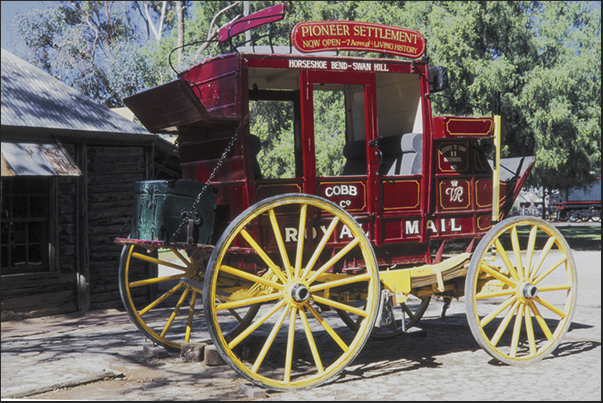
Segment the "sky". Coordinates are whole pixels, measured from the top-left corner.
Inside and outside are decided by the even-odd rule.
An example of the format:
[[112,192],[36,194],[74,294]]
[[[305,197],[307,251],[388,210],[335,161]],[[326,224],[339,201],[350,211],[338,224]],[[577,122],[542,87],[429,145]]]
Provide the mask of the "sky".
[[1,43],[1,47],[14,53],[16,48],[13,42],[15,37],[13,34],[16,30],[13,23],[17,12],[33,7],[40,2],[38,1],[0,1],[1,11],[1,16],[0,21],[1,35],[0,39]]

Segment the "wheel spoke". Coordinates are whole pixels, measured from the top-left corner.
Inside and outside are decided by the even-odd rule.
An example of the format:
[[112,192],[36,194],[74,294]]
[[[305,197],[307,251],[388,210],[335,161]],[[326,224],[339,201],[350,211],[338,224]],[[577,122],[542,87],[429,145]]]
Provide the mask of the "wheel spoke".
[[334,256],[327,262],[308,279],[307,282],[309,284],[313,283],[317,278],[342,258],[357,245],[361,241],[357,238],[356,238],[347,245]]
[[332,300],[313,295],[313,299],[318,303],[332,307],[338,309],[353,313],[364,318],[367,316],[367,312],[361,309],[356,308],[352,306],[345,304]]
[[286,358],[285,362],[284,379],[285,382],[290,382],[291,377],[291,373],[293,353],[295,333],[295,327],[297,311],[297,307],[293,306],[291,309],[291,312],[289,322],[289,329],[287,341]]
[[527,264],[525,268],[525,277],[531,279],[532,265],[532,261],[534,253],[536,238],[538,228],[537,226],[533,226],[530,232],[527,249],[526,253],[528,260]]
[[326,244],[331,236],[337,225],[339,221],[339,217],[335,216],[327,229],[320,242],[314,251],[314,252],[302,274],[301,279],[306,278],[321,254]]
[[265,322],[281,308],[285,305],[286,301],[282,300],[276,304],[272,309],[260,318],[255,321],[247,328],[228,344],[228,346],[231,350],[233,348]]
[[520,303],[516,314],[511,345],[510,357],[516,357],[519,342],[519,338],[522,325],[522,321],[524,312],[524,305]]
[[139,315],[141,316],[148,312],[148,311],[152,309],[168,298],[173,294],[180,288],[183,286],[182,283],[179,283],[154,301],[138,312]]
[[160,265],[172,268],[179,270],[186,271],[187,268],[167,261],[158,259],[150,256],[135,252],[130,255],[134,258],[145,261],[151,263]]
[[531,355],[536,354],[537,350],[536,349],[534,333],[533,327],[531,319],[530,309],[528,304],[525,304],[524,309],[525,310],[524,314],[526,325],[526,330],[528,341],[530,352]]
[[186,287],[185,288],[181,296],[172,313],[169,318],[160,335],[160,337],[165,337],[165,335],[171,326],[174,320],[185,300],[187,295],[188,295],[189,289],[190,288]]
[[476,300],[478,300],[492,298],[511,295],[517,292],[515,289],[505,289],[501,290],[488,292],[481,292],[475,295]]
[[278,333],[290,309],[288,306],[286,306],[276,323],[275,323],[258,356],[253,366],[252,371],[256,373],[259,369],[259,368]]
[[327,332],[340,347],[344,352],[348,352],[349,350],[348,346],[345,343],[339,336],[316,310],[311,306],[307,304],[308,309],[312,314],[319,322]]
[[352,284],[357,282],[368,281],[371,279],[371,275],[368,273],[360,275],[350,275],[343,279],[339,280],[330,281],[309,287],[310,292],[314,293],[315,292],[327,289],[339,287],[346,285]]
[[191,262],[176,249],[174,248],[169,249],[187,266],[187,269],[191,264]]
[[190,341],[190,337],[192,329],[192,322],[194,313],[194,309],[195,305],[197,292],[193,290],[192,294],[191,295],[191,299],[188,317],[187,322],[185,338],[185,343],[187,343]]
[[316,366],[319,373],[324,373],[324,368],[321,360],[318,351],[307,317],[304,310],[300,308],[299,312],[301,321],[303,325],[307,340],[310,347],[313,358]]
[[254,282],[259,283],[272,288],[279,290],[283,290],[284,286],[264,278],[226,265],[222,265],[220,268],[220,271]]
[[240,233],[250,245],[257,253],[260,258],[264,261],[272,272],[280,279],[282,283],[286,283],[287,279],[283,273],[251,236],[245,229],[242,229]]
[[521,255],[521,249],[519,245],[517,230],[517,226],[513,226],[510,231],[511,235],[512,248],[514,253],[517,273],[520,279],[524,277]]
[[274,234],[279,250],[283,264],[285,270],[289,279],[293,278],[292,277],[291,269],[289,260],[285,246],[281,235],[280,228],[273,208],[269,212],[270,221],[273,229]]
[[298,230],[298,237],[296,255],[295,270],[294,277],[298,279],[302,266],[303,252],[304,240],[307,212],[307,204],[303,204],[301,207],[300,214]]
[[242,300],[237,300],[219,304],[215,306],[216,311],[237,308],[255,304],[267,302],[275,300],[283,297],[284,293],[281,292],[249,298]]
[[515,314],[517,310],[519,305],[519,301],[516,301],[515,303],[507,313],[502,321],[499,325],[496,332],[491,340],[491,344],[495,347],[506,329],[512,318]]
[[557,285],[552,285],[542,286],[538,287],[538,292],[540,293],[542,292],[553,291],[568,290],[572,288],[571,284],[559,284]]
[[534,298],[534,300],[558,315],[563,319],[567,316],[567,314],[549,302],[543,299],[539,296],[538,296]]
[[495,241],[495,246],[497,251],[504,263],[507,269],[515,281],[519,281],[520,279],[513,265],[510,261],[508,256],[503,246],[500,242],[498,238]]
[[553,340],[553,336],[548,326],[542,317],[538,309],[534,303],[532,302],[534,301],[529,301],[528,304],[534,314],[535,317],[546,337],[548,341]]
[[566,262],[567,260],[567,256],[563,255],[550,266],[546,271],[541,274],[534,280],[533,284],[536,285],[549,275],[551,273],[562,264]]
[[493,311],[489,314],[481,319],[480,323],[479,323],[482,328],[485,326],[502,312],[510,305],[516,301],[517,297],[516,296],[512,296],[502,303]]
[[540,251],[539,259],[536,264],[535,263],[534,269],[531,273],[532,278],[534,278],[537,274],[540,268],[556,240],[554,237],[550,237],[541,252]]
[[493,277],[501,281],[511,287],[514,288],[518,285],[512,280],[503,274],[494,267],[485,262],[482,261],[480,265],[480,270],[481,270]]
[[179,274],[177,275],[168,276],[162,277],[152,278],[143,280],[135,281],[128,284],[129,288],[133,288],[150,285],[166,281],[177,280],[185,277],[185,274]]

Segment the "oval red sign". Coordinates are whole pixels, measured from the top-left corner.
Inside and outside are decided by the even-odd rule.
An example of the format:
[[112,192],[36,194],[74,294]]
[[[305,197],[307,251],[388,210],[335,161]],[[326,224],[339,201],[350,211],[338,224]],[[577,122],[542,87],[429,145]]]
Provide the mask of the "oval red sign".
[[392,54],[412,58],[419,58],[425,53],[425,40],[419,32],[409,29],[379,24],[353,21],[322,21],[320,22],[303,22],[296,24],[291,32],[291,40],[294,47],[301,52],[306,53],[322,51],[352,50]]

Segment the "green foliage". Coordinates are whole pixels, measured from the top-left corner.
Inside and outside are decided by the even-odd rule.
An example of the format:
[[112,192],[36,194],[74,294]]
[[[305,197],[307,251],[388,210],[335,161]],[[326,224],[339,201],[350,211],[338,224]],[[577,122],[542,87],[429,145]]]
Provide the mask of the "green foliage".
[[314,133],[317,176],[338,176],[342,174],[345,161],[343,154],[343,150],[345,143],[345,134],[346,124],[344,112],[345,111],[344,96],[342,92],[314,91]]
[[283,178],[292,178],[296,176],[293,119],[293,105],[288,102],[280,101],[252,102],[250,104],[250,132],[259,138],[262,146],[257,158],[264,178],[268,179]]
[[109,107],[123,106],[123,97],[130,95],[144,87],[152,72],[147,63],[146,55],[140,48],[141,41],[136,28],[131,22],[133,9],[124,2],[63,2],[43,3],[37,8],[28,11],[18,16],[17,27],[31,53],[29,57],[30,61],[74,88]]
[[[277,30],[288,32],[296,22],[315,20],[358,20],[411,28],[420,31],[427,39],[427,53],[431,65],[445,65],[449,70],[451,89],[442,97],[432,97],[433,114],[466,115],[491,115],[494,90],[502,92],[504,156],[535,155],[538,159],[528,184],[556,188],[587,183],[595,170],[600,176],[601,154],[601,11],[587,2],[480,1],[476,2],[441,1],[287,1],[288,16],[276,25]],[[195,43],[184,47],[179,65],[175,53],[168,57],[178,43],[174,2],[169,2],[160,43],[150,40],[148,26],[140,22],[142,2],[82,2],[45,2],[41,9],[32,10],[19,17],[19,30],[31,52],[29,59],[73,87],[110,106],[122,105],[122,98],[140,90],[174,79],[176,75],[170,64],[180,71],[213,55],[228,51],[230,44],[202,43],[218,28],[244,14],[242,2],[219,1],[183,2],[185,13],[185,43]],[[279,120],[259,119],[254,126],[266,146],[269,138],[273,144],[262,158],[275,176],[294,175],[291,135],[286,112]],[[335,134],[341,132],[344,123],[336,119],[333,99],[322,99],[316,108],[317,156],[317,169],[338,173],[342,156],[334,153],[340,145]],[[268,26],[252,30],[251,37],[258,45],[267,44]],[[278,1],[250,1],[251,13],[278,3]],[[163,2],[148,2],[153,16],[150,22],[156,24]],[[275,40],[275,44],[289,44],[286,36]],[[233,39],[236,44],[245,40],[243,34]]]

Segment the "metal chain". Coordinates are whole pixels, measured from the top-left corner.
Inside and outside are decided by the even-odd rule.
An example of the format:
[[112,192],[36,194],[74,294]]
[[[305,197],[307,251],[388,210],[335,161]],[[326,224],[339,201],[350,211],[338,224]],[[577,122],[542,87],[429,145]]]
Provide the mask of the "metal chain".
[[183,220],[173,234],[169,239],[174,239],[176,236],[188,222],[189,217],[190,217],[196,208],[207,189],[229,153],[234,145],[242,128],[248,119],[247,118],[242,121],[240,126],[235,131],[221,157],[216,166],[205,183],[204,188],[200,191],[190,209],[183,214]]

